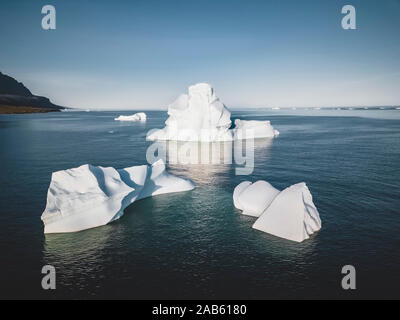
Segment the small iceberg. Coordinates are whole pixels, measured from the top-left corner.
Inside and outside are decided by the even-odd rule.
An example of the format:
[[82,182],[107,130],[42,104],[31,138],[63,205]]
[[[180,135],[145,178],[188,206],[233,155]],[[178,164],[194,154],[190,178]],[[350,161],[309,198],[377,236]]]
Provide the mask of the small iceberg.
[[146,113],[140,112],[133,115],[127,116],[120,115],[120,116],[114,119],[114,120],[119,121],[138,121],[145,122],[147,119]]
[[258,218],[254,224],[253,228],[276,236],[297,242],[301,242],[309,238],[311,234],[321,229],[321,220],[317,209],[312,200],[312,196],[308,188],[304,182],[293,185],[280,192],[266,181],[258,181],[254,183],[246,181],[238,185],[235,189],[233,195],[234,206],[238,209],[243,211],[242,214],[253,216]]
[[192,190],[196,187],[192,181],[169,174],[163,161],[159,160],[151,166],[147,165],[135,166],[118,170],[111,167],[98,167],[87,164],[77,168],[60,171],[53,173],[47,196],[47,205],[41,217],[44,224],[44,233],[62,233],[79,231],[105,225],[120,218],[123,214],[125,208],[135,201],[141,199],[155,195]]
[[[268,120],[264,121],[252,120],[245,120],[235,119],[235,127],[233,130],[234,138],[238,140],[252,138],[271,138],[275,137],[279,135],[279,131],[274,129]],[[251,132],[251,134],[248,133]]]
[[159,140],[188,141],[204,141],[208,142],[223,141],[231,141],[235,139],[264,138],[268,138],[276,136],[278,132],[274,130],[269,121],[251,121],[235,120],[236,127],[231,130],[231,113],[216,95],[214,90],[208,83],[200,83],[189,87],[188,94],[183,94],[179,96],[175,102],[168,106],[168,112],[169,118],[165,121],[166,126],[162,129],[157,129],[149,132],[146,139],[152,141]]
[[251,216],[255,217],[259,217],[264,211],[271,203],[280,192],[280,191],[267,182],[261,180],[254,183],[247,181],[240,183],[234,190],[233,197],[234,205],[237,209],[242,210],[242,214]]

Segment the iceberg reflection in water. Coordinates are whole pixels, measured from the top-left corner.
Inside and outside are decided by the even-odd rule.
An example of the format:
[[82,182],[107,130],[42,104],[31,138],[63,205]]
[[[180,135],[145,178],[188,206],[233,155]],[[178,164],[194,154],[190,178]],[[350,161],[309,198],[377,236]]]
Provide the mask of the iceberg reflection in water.
[[273,142],[273,138],[264,138],[262,139],[229,141],[221,142],[191,142],[169,141],[159,141],[155,142],[148,148],[147,155],[148,162],[153,163],[160,159],[166,162],[171,169],[176,169],[176,172],[187,172],[189,177],[196,182],[196,175],[191,176],[197,171],[204,177],[204,182],[209,184],[209,178],[218,171],[225,172],[235,168],[235,175],[249,175],[253,172],[255,164],[255,158],[266,160],[268,157],[268,151]]

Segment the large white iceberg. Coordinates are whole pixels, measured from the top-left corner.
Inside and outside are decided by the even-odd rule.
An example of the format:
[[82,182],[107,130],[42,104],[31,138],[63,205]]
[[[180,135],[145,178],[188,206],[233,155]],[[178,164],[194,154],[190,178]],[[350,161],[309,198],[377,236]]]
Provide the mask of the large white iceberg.
[[259,217],[254,224],[253,228],[279,237],[298,242],[302,241],[309,238],[311,234],[321,229],[321,220],[318,211],[313,202],[311,193],[304,182],[293,185],[280,192],[265,181],[259,181],[253,183],[246,181],[238,185],[234,190],[233,199],[235,207],[243,211],[243,214]]
[[183,94],[179,96],[175,102],[168,106],[168,112],[169,118],[165,121],[166,126],[162,129],[156,129],[148,134],[147,140],[201,141],[231,141],[235,139],[243,139],[273,137],[277,135],[278,131],[274,130],[269,121],[251,121],[235,120],[235,129],[230,129],[231,125],[230,112],[216,95],[214,90],[208,83],[200,83],[189,87],[188,94]]
[[168,193],[185,191],[195,189],[192,181],[169,174],[163,161],[159,160],[151,166],[146,165],[136,166],[118,170],[111,167],[98,167],[90,165],[85,165],[72,169],[60,171],[53,173],[47,196],[47,204],[41,218],[45,226],[44,233],[55,233],[74,232],[104,225],[120,218],[123,214],[126,207],[137,200],[156,195]]
[[147,118],[146,114],[143,112],[138,112],[140,113],[136,113],[133,115],[127,116],[121,115],[118,117],[113,120],[120,121],[138,121],[145,122]]

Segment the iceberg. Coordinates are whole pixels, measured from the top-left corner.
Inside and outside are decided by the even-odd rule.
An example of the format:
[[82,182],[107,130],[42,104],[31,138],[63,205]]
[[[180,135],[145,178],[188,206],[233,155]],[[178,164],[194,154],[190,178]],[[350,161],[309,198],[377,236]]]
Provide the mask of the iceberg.
[[233,195],[234,206],[238,209],[243,211],[242,214],[258,217],[257,221],[253,224],[253,228],[276,236],[297,242],[301,242],[309,238],[311,234],[321,229],[321,220],[318,211],[313,202],[311,193],[304,182],[293,185],[281,191],[276,189],[266,181],[258,181],[254,183],[246,181],[239,184],[235,189]]
[[140,112],[133,115],[127,116],[120,115],[120,116],[114,119],[114,120],[119,121],[140,121],[145,122],[147,118],[146,114],[142,112]]
[[245,120],[244,120],[236,119],[235,122],[235,127],[233,130],[235,139],[239,140],[252,138],[256,139],[257,138],[271,138],[275,137],[279,135],[279,131],[274,129],[270,123],[270,121]]
[[111,167],[98,167],[87,164],[80,167],[56,172],[52,174],[51,182],[48,190],[46,207],[41,217],[44,224],[44,233],[62,233],[79,231],[105,225],[120,218],[123,214],[126,207],[137,200],[156,195],[175,192],[179,192],[191,190],[195,187],[192,181],[169,174],[163,161],[159,160],[151,166],[146,165],[136,166],[118,170]]
[[166,127],[155,131],[148,135],[147,139],[152,141],[157,140],[195,141],[232,141],[232,134],[229,129],[231,125],[230,112],[219,99],[210,85],[205,83],[200,83],[189,87],[188,94],[183,94],[178,97],[177,100],[168,106],[168,112],[169,118],[165,121]]
[[163,129],[157,129],[149,132],[146,139],[152,141],[159,140],[188,141],[203,141],[207,142],[224,141],[231,141],[235,139],[241,139],[273,137],[277,135],[278,131],[274,130],[269,121],[245,121],[239,119],[235,121],[236,128],[231,129],[231,114],[227,107],[220,101],[211,85],[204,83],[199,83],[189,87],[188,94],[182,94],[173,103],[168,106],[168,118]]
[[233,195],[234,203],[235,207],[243,211],[242,214],[251,216],[255,217],[259,217],[263,212],[270,204],[280,191],[274,188],[272,185],[265,181],[260,180],[252,184],[251,182],[247,181],[243,182],[236,187]]

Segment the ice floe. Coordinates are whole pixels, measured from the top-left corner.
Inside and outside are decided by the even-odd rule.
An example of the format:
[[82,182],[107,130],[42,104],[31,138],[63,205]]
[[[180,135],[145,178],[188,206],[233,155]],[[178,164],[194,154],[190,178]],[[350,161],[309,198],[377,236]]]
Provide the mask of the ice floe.
[[273,187],[272,185],[265,181],[260,180],[254,183],[248,181],[244,181],[235,188],[233,196],[234,202],[235,207],[243,211],[242,213],[250,216],[259,217],[263,212],[270,204],[279,193],[280,191]]
[[47,196],[47,204],[41,218],[45,226],[44,233],[55,233],[74,232],[104,225],[120,218],[123,214],[126,207],[137,200],[156,195],[175,192],[179,192],[191,190],[195,187],[192,181],[169,174],[163,161],[159,160],[151,166],[147,165],[135,166],[118,170],[111,167],[98,167],[87,164],[77,168],[60,171],[53,173]]
[[279,131],[274,129],[268,120],[264,121],[252,120],[245,120],[235,119],[235,126],[233,130],[234,138],[239,140],[244,139],[255,138],[253,139],[260,138],[271,138],[275,137],[279,135]]
[[234,206],[244,212],[241,213],[259,218],[254,223],[253,228],[279,237],[298,242],[302,241],[309,238],[311,234],[321,229],[321,220],[318,211],[313,202],[311,193],[304,182],[293,185],[285,189],[281,192],[265,181],[258,181],[254,183],[246,181],[238,185],[235,189],[233,195]]
[[208,83],[200,83],[189,87],[188,94],[183,94],[179,96],[175,102],[168,106],[168,112],[169,118],[165,121],[166,126],[162,129],[157,129],[150,132],[147,136],[147,140],[203,141],[231,141],[235,139],[263,138],[276,136],[278,132],[274,130],[269,121],[253,121],[235,120],[235,129],[230,129],[231,125],[231,113],[216,95],[214,90]]
[[134,113],[136,114],[128,116],[121,115],[118,117],[113,120],[122,121],[138,121],[145,122],[147,119],[147,117],[145,113],[141,112],[137,113]]

